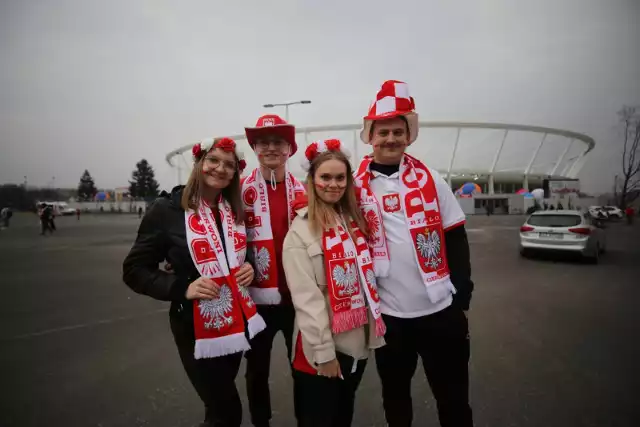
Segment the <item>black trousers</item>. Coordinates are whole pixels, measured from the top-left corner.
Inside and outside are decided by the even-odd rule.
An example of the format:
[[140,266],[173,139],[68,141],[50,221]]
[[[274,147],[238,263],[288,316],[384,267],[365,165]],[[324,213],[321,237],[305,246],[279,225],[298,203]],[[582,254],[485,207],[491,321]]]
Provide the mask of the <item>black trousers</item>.
[[205,423],[217,427],[240,427],[242,422],[242,405],[235,381],[242,359],[242,352],[220,357],[195,360],[194,355],[195,338],[193,326],[193,317],[190,310],[171,308],[170,319],[171,328],[183,366],[191,383],[205,406]]
[[405,319],[383,315],[387,328],[385,339],[387,345],[375,351],[376,365],[382,383],[383,405],[387,422],[390,427],[408,427],[412,425],[413,414],[411,392],[411,382],[417,366],[418,356],[421,358],[426,376],[436,401],[441,427],[473,427],[472,413],[469,403],[468,390],[469,386],[468,365],[470,354],[470,344],[467,318],[462,310],[453,306],[439,312],[419,318]]
[[53,232],[53,228],[51,228],[51,224],[50,220],[46,219],[41,219],[41,234],[44,235],[48,230],[51,235]]
[[354,358],[337,352],[337,357],[339,362],[342,375],[344,379],[323,377],[294,370],[294,390],[298,407],[298,427],[350,427],[352,422],[355,402],[355,395],[366,367],[366,360],[358,360],[354,368]]
[[293,306],[288,304],[280,305],[258,305],[257,310],[267,325],[266,329],[257,334],[251,341],[251,350],[245,353],[247,362],[245,378],[251,419],[254,426],[268,426],[272,416],[269,383],[271,359],[271,352],[274,338],[279,331],[283,333],[287,350],[289,362],[291,358],[295,310]]

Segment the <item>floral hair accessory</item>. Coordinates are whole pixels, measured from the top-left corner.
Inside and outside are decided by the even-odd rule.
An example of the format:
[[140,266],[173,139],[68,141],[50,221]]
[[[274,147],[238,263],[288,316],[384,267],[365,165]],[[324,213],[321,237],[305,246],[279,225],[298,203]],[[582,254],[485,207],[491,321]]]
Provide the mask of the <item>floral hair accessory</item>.
[[198,161],[201,158],[213,148],[219,148],[224,151],[234,153],[238,160],[238,166],[241,172],[246,168],[247,164],[243,153],[233,139],[226,137],[221,138],[206,138],[195,144],[192,148],[192,153],[194,161]]
[[318,155],[326,151],[342,152],[348,159],[350,156],[349,152],[346,150],[340,140],[336,139],[328,139],[326,140],[316,141],[312,143],[306,148],[305,153],[305,158],[302,162],[302,168],[308,172],[313,161]]

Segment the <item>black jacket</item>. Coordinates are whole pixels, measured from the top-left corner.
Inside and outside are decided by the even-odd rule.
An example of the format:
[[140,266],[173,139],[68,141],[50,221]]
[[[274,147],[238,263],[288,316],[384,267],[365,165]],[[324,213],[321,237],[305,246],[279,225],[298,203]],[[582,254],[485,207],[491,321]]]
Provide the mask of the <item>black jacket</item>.
[[[187,246],[184,213],[180,203],[184,186],[179,186],[174,188],[170,194],[163,191],[161,195],[152,203],[142,219],[135,242],[123,263],[123,279],[126,285],[139,294],[143,294],[162,301],[171,301],[181,303],[186,301],[185,293],[190,283],[197,279],[200,275],[194,265]],[[159,269],[159,264],[166,260],[172,266],[173,272],[169,273]],[[220,231],[223,245],[224,245],[224,233]]]
[[449,230],[444,233],[447,259],[449,265],[451,281],[455,287],[457,292],[454,296],[454,304],[465,310],[469,310],[474,284],[471,278],[471,274],[470,253],[468,240],[464,224]]

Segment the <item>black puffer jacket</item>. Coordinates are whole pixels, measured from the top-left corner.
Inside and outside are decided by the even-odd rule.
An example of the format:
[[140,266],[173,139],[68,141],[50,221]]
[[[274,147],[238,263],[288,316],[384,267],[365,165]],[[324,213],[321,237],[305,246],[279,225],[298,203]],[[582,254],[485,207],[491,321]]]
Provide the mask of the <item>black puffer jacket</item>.
[[[129,253],[123,263],[123,281],[134,291],[162,301],[170,301],[181,304],[186,301],[185,295],[189,284],[200,276],[193,263],[187,246],[184,213],[180,203],[184,186],[179,186],[174,188],[170,194],[164,192],[151,205],[142,220],[139,228],[137,237]],[[169,273],[159,269],[159,264],[166,260],[172,266],[173,272]],[[219,224],[220,235],[224,236]]]

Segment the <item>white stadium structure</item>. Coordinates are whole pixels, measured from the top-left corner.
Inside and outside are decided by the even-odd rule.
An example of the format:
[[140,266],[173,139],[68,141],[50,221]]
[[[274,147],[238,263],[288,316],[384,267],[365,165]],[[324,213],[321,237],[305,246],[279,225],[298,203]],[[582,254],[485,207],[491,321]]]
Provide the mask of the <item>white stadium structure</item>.
[[[472,182],[478,184],[486,197],[513,194],[522,189],[530,190],[541,187],[543,180],[575,180],[584,165],[588,155],[595,146],[595,141],[589,136],[567,130],[527,125],[496,123],[437,122],[421,121],[418,139],[410,147],[408,151],[425,162],[430,167],[440,172],[455,190],[465,183]],[[370,151],[368,146],[363,143],[358,136],[363,124],[340,125],[297,128],[298,152],[289,160],[289,168],[297,177],[302,178],[304,174],[300,166],[307,145],[317,139],[338,138],[349,147],[353,164]],[[175,171],[178,185],[184,183],[192,166],[191,151],[194,141],[168,153],[165,159]],[[249,171],[258,165],[243,134],[229,136],[239,143],[246,156]]]

